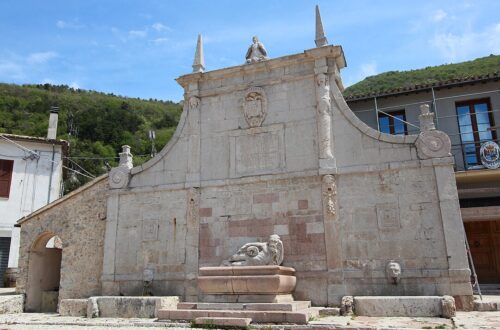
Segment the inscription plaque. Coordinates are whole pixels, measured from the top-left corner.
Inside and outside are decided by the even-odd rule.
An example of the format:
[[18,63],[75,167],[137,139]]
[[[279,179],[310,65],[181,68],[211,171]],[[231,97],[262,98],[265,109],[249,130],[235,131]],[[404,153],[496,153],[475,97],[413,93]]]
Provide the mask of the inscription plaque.
[[267,174],[279,172],[284,168],[284,152],[283,125],[274,125],[269,127],[254,128],[232,132],[230,148],[231,148],[231,177],[237,177],[249,175]]

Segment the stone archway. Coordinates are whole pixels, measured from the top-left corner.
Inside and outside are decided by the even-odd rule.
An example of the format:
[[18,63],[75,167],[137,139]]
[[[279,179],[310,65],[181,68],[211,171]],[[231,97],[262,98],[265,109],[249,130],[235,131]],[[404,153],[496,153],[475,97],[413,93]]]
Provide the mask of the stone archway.
[[41,233],[33,243],[29,252],[28,277],[25,311],[30,312],[56,312],[57,308],[61,266],[62,252],[62,241],[58,236],[51,232]]

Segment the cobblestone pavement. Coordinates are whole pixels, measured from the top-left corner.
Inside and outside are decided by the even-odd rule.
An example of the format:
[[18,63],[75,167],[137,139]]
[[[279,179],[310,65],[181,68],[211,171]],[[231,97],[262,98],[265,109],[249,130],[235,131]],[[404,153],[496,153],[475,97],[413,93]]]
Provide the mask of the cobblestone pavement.
[[[286,329],[296,330],[303,329],[389,329],[500,329],[500,311],[498,312],[458,312],[456,317],[452,319],[436,318],[384,317],[365,317],[361,316],[349,317],[325,317],[313,320],[307,326],[291,325],[265,325],[251,326],[256,328],[277,330]],[[22,314],[10,314],[0,315],[0,330],[49,330],[53,329],[64,330],[108,330],[112,328],[123,330],[146,328],[181,329],[185,329],[190,327],[189,323],[156,322],[151,319],[126,319],[106,318],[88,319],[81,317],[62,317],[57,314],[24,313]]]

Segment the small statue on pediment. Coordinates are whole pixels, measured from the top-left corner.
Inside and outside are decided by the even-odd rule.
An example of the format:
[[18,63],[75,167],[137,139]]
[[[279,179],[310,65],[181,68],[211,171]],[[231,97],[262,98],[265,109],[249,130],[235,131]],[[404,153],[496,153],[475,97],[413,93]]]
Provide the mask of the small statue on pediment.
[[248,50],[245,57],[246,59],[246,63],[253,63],[261,61],[266,60],[268,59],[267,54],[267,52],[263,44],[259,41],[257,35],[252,38],[253,43],[248,49]]

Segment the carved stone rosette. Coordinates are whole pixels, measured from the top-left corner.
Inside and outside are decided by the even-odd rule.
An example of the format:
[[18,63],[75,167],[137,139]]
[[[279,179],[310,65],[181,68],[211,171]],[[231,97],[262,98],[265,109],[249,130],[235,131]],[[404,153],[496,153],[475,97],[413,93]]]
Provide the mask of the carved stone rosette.
[[332,175],[324,175],[323,178],[323,186],[322,190],[323,200],[323,204],[324,216],[328,218],[334,219],[336,215],[337,202],[336,200],[337,190],[335,181],[335,177]]
[[439,158],[451,156],[451,142],[449,136],[445,133],[441,131],[437,130],[433,130],[429,131],[425,131],[420,133],[416,143],[417,150],[419,159]]
[[129,180],[130,174],[130,170],[122,167],[116,167],[111,170],[109,174],[109,184],[111,189],[118,189],[127,187]]
[[267,114],[267,98],[264,89],[259,87],[252,87],[246,91],[244,96],[242,106],[244,115],[246,121],[250,127],[260,127],[262,124]]
[[318,139],[319,149],[319,159],[333,159],[331,137],[331,104],[329,78],[326,73],[318,73],[316,76],[316,91],[317,113]]

